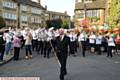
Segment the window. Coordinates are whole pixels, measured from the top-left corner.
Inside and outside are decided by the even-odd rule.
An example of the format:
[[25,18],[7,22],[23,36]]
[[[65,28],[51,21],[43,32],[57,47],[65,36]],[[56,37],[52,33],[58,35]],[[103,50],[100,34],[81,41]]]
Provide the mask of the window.
[[76,14],[76,18],[84,18],[85,11],[83,10],[79,11],[77,11]]
[[21,5],[21,10],[23,11],[27,11],[27,6],[23,5]]
[[76,0],[76,3],[84,1],[82,0]]
[[16,3],[10,2],[8,2],[4,1],[3,3],[3,7],[12,8],[16,8],[17,7]]
[[100,15],[100,11],[98,10],[88,10],[87,12],[87,16],[90,17],[99,17]]
[[90,3],[94,0],[84,0],[85,3]]
[[35,22],[34,18],[31,18],[31,22],[34,23]]
[[16,20],[17,18],[16,14],[12,13],[6,13],[8,12],[4,13],[3,12],[3,17],[7,19],[9,19]]
[[27,22],[28,21],[28,17],[26,16],[21,16],[21,21],[26,21]]
[[35,8],[31,8],[31,12],[35,14],[41,14],[43,12],[39,9]]
[[32,23],[41,23],[41,18],[36,18],[38,17],[34,18],[36,17],[32,17],[31,20]]

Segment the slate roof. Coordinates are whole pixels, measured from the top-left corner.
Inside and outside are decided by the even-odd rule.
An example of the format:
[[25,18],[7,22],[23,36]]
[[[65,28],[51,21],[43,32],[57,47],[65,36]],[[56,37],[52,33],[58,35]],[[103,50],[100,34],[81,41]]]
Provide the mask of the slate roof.
[[64,16],[68,16],[71,17],[69,15],[61,12],[49,11],[46,12],[49,14],[60,15]]
[[16,0],[17,2],[21,4],[28,5],[35,7],[40,8],[45,10],[45,8],[41,5],[36,2],[34,2],[30,0]]
[[[105,9],[106,7],[107,0],[95,0],[91,3],[85,3],[86,5],[86,9],[90,10],[97,9]],[[83,10],[84,8],[84,3],[82,2],[78,2],[80,3],[76,3],[75,8],[75,10]]]

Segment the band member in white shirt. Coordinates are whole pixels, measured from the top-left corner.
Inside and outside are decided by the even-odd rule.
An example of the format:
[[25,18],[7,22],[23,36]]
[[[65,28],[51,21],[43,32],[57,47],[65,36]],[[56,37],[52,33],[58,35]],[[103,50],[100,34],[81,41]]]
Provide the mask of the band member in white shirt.
[[50,28],[47,32],[47,36],[48,34],[47,38],[46,49],[46,57],[49,59],[50,56],[49,56],[51,52],[52,48],[52,43],[51,42],[53,38],[52,29]]
[[93,31],[89,37],[89,41],[91,52],[94,53],[95,51],[95,43],[96,37],[95,32],[94,34]]
[[38,39],[37,35],[36,30],[32,30],[32,38],[33,36],[32,43],[32,49],[33,51],[37,51],[37,37]]
[[96,36],[96,49],[99,55],[101,55],[101,49],[102,41],[102,37],[101,33],[98,33]]
[[47,50],[48,44],[47,46],[48,35],[48,31],[49,30],[45,29],[43,31],[44,34],[43,39],[43,49],[44,47],[43,52],[44,58],[48,57],[47,56]]
[[44,33],[42,29],[39,30],[37,36],[38,34],[38,45],[37,50],[37,54],[43,54],[44,44],[43,46],[44,38],[43,40],[44,36]]
[[115,42],[112,36],[110,35],[109,35],[107,40],[108,44],[107,57],[111,56],[110,57],[112,58],[113,57],[112,53],[112,49],[113,50],[115,46]]
[[82,56],[85,57],[85,52],[87,47],[86,43],[87,45],[87,35],[83,30],[78,37],[78,40],[81,44],[82,52]]
[[70,35],[69,33],[70,41],[70,54],[73,54],[71,55],[76,56],[75,53],[76,44],[77,36],[74,31],[71,31]]

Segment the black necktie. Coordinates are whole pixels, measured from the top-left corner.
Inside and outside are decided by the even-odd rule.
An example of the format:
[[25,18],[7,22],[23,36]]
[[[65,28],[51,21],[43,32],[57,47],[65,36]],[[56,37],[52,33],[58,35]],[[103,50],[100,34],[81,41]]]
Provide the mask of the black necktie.
[[72,41],[74,38],[73,37],[73,33],[72,36]]
[[62,36],[60,36],[60,41],[62,41]]

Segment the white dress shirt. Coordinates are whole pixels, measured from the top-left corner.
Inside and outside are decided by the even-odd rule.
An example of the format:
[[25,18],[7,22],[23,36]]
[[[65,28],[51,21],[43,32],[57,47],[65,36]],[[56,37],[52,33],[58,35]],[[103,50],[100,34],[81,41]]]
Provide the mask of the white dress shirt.
[[90,35],[89,38],[89,43],[90,43],[94,44],[96,39],[96,36],[94,35]]

